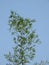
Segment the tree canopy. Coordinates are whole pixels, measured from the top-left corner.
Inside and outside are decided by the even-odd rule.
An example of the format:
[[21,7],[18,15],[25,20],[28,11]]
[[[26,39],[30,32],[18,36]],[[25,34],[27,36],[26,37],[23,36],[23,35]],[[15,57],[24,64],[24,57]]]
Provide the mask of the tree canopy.
[[8,23],[10,27],[10,30],[13,36],[14,44],[15,42],[15,47],[13,47],[13,55],[10,51],[8,54],[5,54],[6,59],[10,62],[6,64],[11,65],[26,65],[24,64],[29,63],[29,61],[33,59],[35,55],[35,46],[37,42],[37,44],[41,42],[40,41],[37,34],[36,33],[36,32],[33,27],[33,25],[35,22],[34,18],[33,20],[31,20],[28,18],[24,18],[19,15],[15,12],[11,11],[11,14],[10,14]]

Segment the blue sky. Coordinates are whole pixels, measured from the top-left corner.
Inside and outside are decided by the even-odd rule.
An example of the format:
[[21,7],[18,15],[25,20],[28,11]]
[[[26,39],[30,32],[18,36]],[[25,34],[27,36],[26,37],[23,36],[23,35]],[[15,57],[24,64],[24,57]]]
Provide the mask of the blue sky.
[[0,0],[0,65],[5,65],[7,62],[5,58],[4,59],[4,54],[9,53],[7,52],[12,51],[12,49],[13,45],[14,45],[12,36],[8,29],[9,29],[8,22],[9,17],[10,13],[11,10],[15,11],[23,17],[28,18],[35,19],[37,21],[35,25],[36,31],[39,36],[39,37],[42,42],[39,46],[38,44],[36,50],[36,55],[33,61],[32,62],[34,61],[35,63],[37,61],[38,62],[42,60],[48,60],[49,62],[49,0]]

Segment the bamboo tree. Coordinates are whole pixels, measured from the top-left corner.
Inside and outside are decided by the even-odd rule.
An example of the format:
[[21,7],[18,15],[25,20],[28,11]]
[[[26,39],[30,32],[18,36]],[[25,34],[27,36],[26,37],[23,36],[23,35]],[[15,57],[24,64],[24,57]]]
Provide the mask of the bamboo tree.
[[31,20],[26,18],[25,19],[19,15],[15,12],[11,11],[11,15],[10,13],[8,24],[9,22],[10,30],[11,32],[14,37],[13,39],[15,44],[15,47],[13,47],[13,55],[10,51],[9,54],[5,54],[6,59],[10,62],[9,63],[8,65],[25,65],[27,62],[28,64],[30,59],[31,61],[34,57],[35,55],[35,47],[36,43],[39,43],[39,39],[38,36],[33,28],[33,23],[34,25],[35,20]]

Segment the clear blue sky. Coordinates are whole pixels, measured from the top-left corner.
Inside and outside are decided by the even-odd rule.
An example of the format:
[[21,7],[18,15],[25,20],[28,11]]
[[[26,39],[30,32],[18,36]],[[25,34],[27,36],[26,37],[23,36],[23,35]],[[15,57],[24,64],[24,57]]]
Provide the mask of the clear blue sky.
[[12,36],[8,29],[9,29],[8,23],[8,19],[10,18],[8,18],[10,14],[10,11],[13,10],[15,11],[23,17],[27,18],[25,17],[29,18],[34,19],[37,21],[35,25],[36,31],[38,34],[40,38],[40,40],[43,42],[41,44],[37,46],[36,51],[36,55],[34,61],[36,62],[37,61],[38,62],[42,60],[48,60],[49,62],[49,0],[0,0],[0,65],[5,65],[7,63],[5,57],[4,59],[4,54],[9,53],[7,52],[12,51],[12,48],[14,44],[12,38]]

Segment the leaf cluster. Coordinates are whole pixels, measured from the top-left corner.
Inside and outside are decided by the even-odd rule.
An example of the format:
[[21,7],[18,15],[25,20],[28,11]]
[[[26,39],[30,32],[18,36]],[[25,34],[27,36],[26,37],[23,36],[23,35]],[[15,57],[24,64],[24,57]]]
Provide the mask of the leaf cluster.
[[32,30],[33,22],[34,24],[35,20],[26,19],[25,17],[25,19],[19,15],[15,12],[11,11],[11,15],[9,17],[9,22],[10,30],[13,32],[11,32],[14,37],[13,39],[15,44],[16,42],[16,46],[13,48],[13,52],[15,53],[11,54],[10,51],[8,55],[7,53],[5,56],[9,62],[10,62],[14,65],[22,65],[20,64],[24,65],[24,64],[29,62],[29,58],[31,60],[34,58],[35,54],[35,46],[34,48],[35,43],[38,43],[39,41],[38,35],[35,33],[35,30]]

